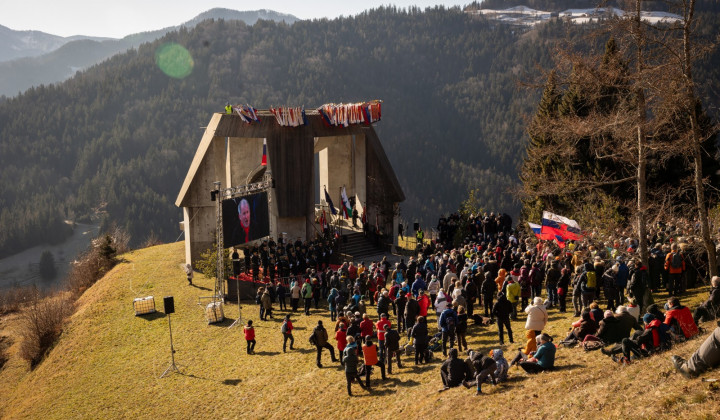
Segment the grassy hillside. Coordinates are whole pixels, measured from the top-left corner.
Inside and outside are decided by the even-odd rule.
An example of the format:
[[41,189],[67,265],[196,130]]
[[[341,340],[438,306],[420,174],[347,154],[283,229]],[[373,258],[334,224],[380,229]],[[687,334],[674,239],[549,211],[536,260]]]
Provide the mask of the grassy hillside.
[[[405,367],[374,387],[371,394],[354,385],[354,398],[345,395],[344,373],[324,355],[325,369],[314,367],[315,353],[306,340],[313,326],[327,311],[314,311],[311,317],[296,316],[296,351],[283,354],[279,315],[272,321],[260,322],[255,304],[244,305],[242,317],[256,320],[257,355],[247,356],[241,330],[223,328],[237,317],[237,305],[224,306],[230,320],[222,325],[206,325],[197,297],[209,295],[213,282],[198,274],[195,287],[188,286],[180,267],[184,255],[182,242],[132,252],[78,301],[79,308],[56,347],[33,372],[14,355],[18,343],[11,348],[11,358],[0,373],[0,418],[94,418],[350,418],[420,418],[558,418],[618,418],[631,415],[635,418],[715,418],[720,394],[715,386],[700,379],[686,380],[672,371],[668,353],[624,367],[614,364],[599,352],[585,353],[579,349],[558,349],[557,371],[531,376],[513,367],[509,382],[496,387],[484,386],[487,395],[475,398],[474,391],[459,388],[440,394],[439,362],[417,368],[404,357]],[[176,312],[172,318],[177,363],[183,373],[158,379],[170,362],[168,324],[163,314],[147,319],[133,316],[132,299],[154,294],[158,309],[162,310],[162,296],[174,295]],[[486,351],[496,344],[496,328],[485,331],[470,326],[470,347]],[[551,310],[549,332],[559,340],[568,326],[571,318]],[[674,349],[674,353],[687,356],[703,341],[697,338]],[[12,335],[12,318],[5,318],[0,325],[0,335]],[[516,340],[524,336],[523,323],[513,323]],[[695,302],[707,295],[704,289],[693,296]],[[703,376],[710,379],[718,376],[718,370]],[[715,323],[705,323],[704,328],[711,330]]]

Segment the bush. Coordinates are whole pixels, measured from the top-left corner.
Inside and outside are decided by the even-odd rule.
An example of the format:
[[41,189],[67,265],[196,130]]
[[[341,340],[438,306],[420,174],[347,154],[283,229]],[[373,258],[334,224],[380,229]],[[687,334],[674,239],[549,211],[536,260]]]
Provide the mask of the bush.
[[97,281],[108,271],[117,264],[117,260],[118,249],[126,249],[128,245],[124,242],[129,239],[121,230],[115,228],[114,233],[110,233],[92,241],[88,250],[79,256],[72,266],[68,278],[68,284],[69,290],[78,296]]
[[10,313],[17,312],[21,309],[23,305],[31,299],[34,289],[30,287],[16,287],[9,289],[0,291],[0,315]]
[[29,362],[33,368],[40,362],[56,342],[63,330],[67,318],[72,314],[74,307],[73,301],[67,293],[61,293],[48,296],[44,296],[35,288],[30,301],[20,313],[18,327],[18,334],[22,340],[20,347],[20,356]]

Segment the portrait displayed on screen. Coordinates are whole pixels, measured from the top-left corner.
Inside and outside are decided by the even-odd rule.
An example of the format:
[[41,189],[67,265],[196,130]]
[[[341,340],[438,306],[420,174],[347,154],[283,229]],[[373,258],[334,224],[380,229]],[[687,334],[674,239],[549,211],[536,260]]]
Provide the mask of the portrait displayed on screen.
[[224,244],[227,247],[244,244],[265,237],[269,236],[269,226],[268,203],[267,192],[259,192],[251,195],[224,200],[222,204]]

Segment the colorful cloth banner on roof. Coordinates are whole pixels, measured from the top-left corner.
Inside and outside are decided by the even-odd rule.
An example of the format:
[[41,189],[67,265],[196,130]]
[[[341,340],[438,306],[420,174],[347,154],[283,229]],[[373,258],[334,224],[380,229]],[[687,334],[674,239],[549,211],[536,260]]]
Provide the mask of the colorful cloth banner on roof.
[[544,210],[542,218],[541,234],[550,234],[559,236],[564,240],[581,240],[583,236],[580,227],[576,221]]
[[261,122],[257,114],[257,110],[249,105],[244,106],[240,105],[232,106],[233,111],[237,113],[244,122],[249,124],[253,122]]
[[348,127],[349,125],[362,124],[369,125],[381,119],[381,107],[382,101],[378,100],[368,102],[349,104],[325,104],[317,109],[320,114],[324,123],[329,126],[339,126]]
[[268,110],[274,115],[277,122],[280,126],[295,127],[307,125],[307,119],[305,113],[304,107],[284,107],[272,108],[272,107]]

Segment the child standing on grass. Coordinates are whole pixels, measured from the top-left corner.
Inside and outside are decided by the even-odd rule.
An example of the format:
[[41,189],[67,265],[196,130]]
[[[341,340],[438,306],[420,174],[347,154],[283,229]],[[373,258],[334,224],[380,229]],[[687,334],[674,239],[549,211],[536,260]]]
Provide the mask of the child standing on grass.
[[248,320],[247,325],[243,328],[246,341],[247,341],[247,354],[254,354],[254,350],[256,342],[255,337],[255,333],[252,320]]
[[193,270],[191,264],[186,264],[185,269],[186,274],[187,276],[188,284],[191,285],[192,285],[193,273],[194,275]]

